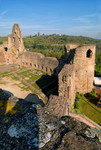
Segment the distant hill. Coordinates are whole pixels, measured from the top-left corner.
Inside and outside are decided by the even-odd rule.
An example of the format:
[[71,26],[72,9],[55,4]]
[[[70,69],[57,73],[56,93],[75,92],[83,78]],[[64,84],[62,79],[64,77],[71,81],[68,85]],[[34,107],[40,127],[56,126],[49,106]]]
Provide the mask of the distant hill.
[[7,41],[7,37],[0,37],[0,44],[1,44],[6,41]]
[[[88,37],[79,36],[75,36],[61,35],[62,36],[58,35],[52,34],[54,35],[50,35],[34,36],[29,36],[25,38],[24,37],[24,41],[26,48],[33,49],[31,48],[35,48],[36,44],[41,46],[42,47],[43,45],[47,46],[51,45],[54,46],[58,45],[56,46],[62,46],[68,43],[72,43],[87,44],[95,44],[97,47],[97,51],[101,51],[100,48],[101,50],[101,39],[96,39]],[[38,46],[37,48],[39,48]]]
[[[33,36],[28,36],[23,38],[24,42],[26,48],[32,51],[33,50],[37,48],[37,49],[41,49],[40,48],[44,50],[45,49],[53,48],[54,46],[59,47],[61,47],[68,43],[72,43],[85,44],[95,44],[97,47],[97,53],[98,51],[101,52],[101,39],[96,39],[88,37],[80,36],[73,36],[65,35],[61,35],[51,34],[53,35],[49,35]],[[0,44],[1,44],[5,41],[7,41],[7,37],[0,37]],[[50,46],[51,44],[51,48]]]

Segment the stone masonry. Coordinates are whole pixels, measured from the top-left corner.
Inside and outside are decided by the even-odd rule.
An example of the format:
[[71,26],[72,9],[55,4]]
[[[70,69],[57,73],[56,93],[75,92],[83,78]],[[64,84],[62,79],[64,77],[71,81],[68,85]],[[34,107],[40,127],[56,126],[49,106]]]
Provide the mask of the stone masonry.
[[[94,75],[95,57],[95,45],[80,45],[82,46],[75,44],[67,44],[65,50],[65,55],[60,62],[61,62],[60,67],[57,67],[58,77],[58,96],[50,97],[49,103],[47,105],[47,110],[51,113],[55,114],[59,116],[67,115],[72,108],[74,107],[75,97],[75,96],[77,92],[82,93],[84,94],[89,92],[92,91],[93,87]],[[62,106],[60,104],[60,100],[64,106],[64,111],[61,110]],[[53,107],[54,108],[54,112],[53,109]],[[59,69],[62,68],[61,70]],[[57,107],[58,106],[59,110]],[[59,106],[60,105],[60,108]]]
[[12,34],[8,36],[8,49],[13,49],[14,53],[15,52],[17,58],[20,54],[24,53],[25,50],[22,38],[22,34],[18,24],[14,24],[12,31]]
[[61,57],[59,61],[55,58],[50,57],[46,57],[42,54],[34,52],[28,52],[25,50],[22,38],[22,34],[20,28],[18,24],[15,24],[13,27],[12,34],[8,36],[8,42],[3,43],[0,47],[0,64],[15,64],[19,66],[25,66],[42,70],[48,73],[49,74],[54,73],[57,77],[58,75],[58,94],[57,96],[53,95],[50,96],[48,103],[46,106],[48,111],[53,114],[58,116],[62,116],[67,114],[73,106],[74,105],[75,97],[76,93],[79,92],[84,94],[89,92],[92,90],[93,86],[94,75],[95,57],[95,45],[87,45],[71,44],[67,44],[65,47],[65,55]]

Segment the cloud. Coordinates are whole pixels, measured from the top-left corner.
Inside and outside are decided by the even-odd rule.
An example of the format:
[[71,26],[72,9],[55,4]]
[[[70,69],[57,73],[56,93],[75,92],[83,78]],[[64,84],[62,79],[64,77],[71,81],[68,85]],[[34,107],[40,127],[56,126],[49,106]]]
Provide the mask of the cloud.
[[8,10],[6,10],[2,12],[0,14],[2,16],[8,13]]
[[13,25],[14,24],[17,22],[15,20],[11,20],[7,21],[8,20],[2,20],[4,21],[0,21],[1,23],[0,24],[0,28],[4,30],[5,29],[10,29]]
[[24,29],[30,29],[28,30],[33,29],[39,29],[50,30],[48,29],[55,30],[60,30],[58,28],[50,27],[52,26],[42,25],[21,25],[21,28]]
[[78,22],[78,23],[89,24],[95,23],[100,21],[101,19],[101,14],[97,13],[92,14],[84,15],[83,15],[73,19],[71,20]]
[[90,26],[82,25],[77,26],[66,28],[68,29],[65,28],[63,32],[69,35],[74,35],[81,36],[79,35],[90,37],[101,39],[101,32],[99,32],[101,28],[101,24],[97,24],[99,25],[88,25]]
[[4,10],[6,11],[2,11],[0,14],[0,22],[2,22],[2,20],[4,17],[4,15],[8,13],[8,10]]
[[101,34],[99,34],[99,32],[101,29],[101,14],[97,13],[93,13],[95,14],[90,14],[79,16],[75,18],[72,19],[71,27],[68,28],[70,29],[65,30],[64,28],[65,32],[69,32],[66,34],[70,34],[69,33],[73,35],[80,35],[87,36],[95,38],[101,38]]
[[24,29],[43,29],[44,27],[45,26],[37,25],[22,25],[21,28]]
[[8,10],[6,10],[0,13],[0,19],[2,19],[4,15],[8,13]]

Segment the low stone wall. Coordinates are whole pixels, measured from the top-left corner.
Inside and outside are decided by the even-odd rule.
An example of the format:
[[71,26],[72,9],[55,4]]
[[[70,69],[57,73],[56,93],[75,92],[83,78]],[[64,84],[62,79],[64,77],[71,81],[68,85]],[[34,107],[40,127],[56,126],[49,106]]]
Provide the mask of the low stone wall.
[[26,52],[24,53],[17,59],[16,64],[20,65],[21,66],[33,67],[33,68],[41,70],[47,72],[49,74],[51,74],[58,65],[58,60],[55,58],[50,57],[46,57],[42,54],[40,53],[30,52]]
[[[83,122],[92,127],[99,129],[101,132],[101,126],[94,122],[94,121],[83,115],[74,113],[70,113],[70,117],[71,116],[82,122]],[[68,115],[68,114],[67,113],[67,115]]]

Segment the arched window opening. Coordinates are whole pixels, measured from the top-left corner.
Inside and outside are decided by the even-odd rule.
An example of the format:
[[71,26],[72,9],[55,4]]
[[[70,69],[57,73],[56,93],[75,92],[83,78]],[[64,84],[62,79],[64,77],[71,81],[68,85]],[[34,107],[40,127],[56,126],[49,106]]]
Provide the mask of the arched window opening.
[[30,63],[30,66],[32,66],[32,63]]
[[6,47],[4,49],[6,53],[8,50],[8,48]]
[[92,51],[89,49],[86,54],[87,59],[88,58],[91,58],[92,56]]
[[46,66],[46,68],[46,73],[48,70]]
[[21,39],[19,37],[19,42],[21,42]]
[[65,74],[62,78],[63,83],[65,83],[67,80]]
[[52,74],[52,69],[50,67],[50,71]]
[[15,42],[15,37],[13,37],[13,42]]

